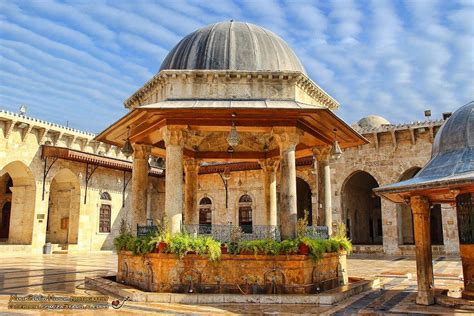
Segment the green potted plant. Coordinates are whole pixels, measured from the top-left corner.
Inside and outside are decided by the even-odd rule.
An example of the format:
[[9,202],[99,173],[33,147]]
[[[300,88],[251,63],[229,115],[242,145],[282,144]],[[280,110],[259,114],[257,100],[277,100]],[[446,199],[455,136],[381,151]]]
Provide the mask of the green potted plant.
[[228,247],[226,243],[221,243],[220,247],[221,251],[221,254],[228,254]]
[[165,253],[167,250],[168,244],[171,238],[171,233],[170,235],[168,221],[167,217],[164,217],[162,221],[157,220],[157,231],[155,235],[151,240],[150,243],[154,243],[156,247],[157,248],[153,251],[156,253]]
[[308,255],[308,254],[310,250],[309,246],[307,242],[304,242],[307,235],[308,218],[307,217],[308,215],[306,211],[304,213],[304,217],[297,220],[297,225],[296,229],[297,239],[300,240],[299,247],[299,253],[302,255]]

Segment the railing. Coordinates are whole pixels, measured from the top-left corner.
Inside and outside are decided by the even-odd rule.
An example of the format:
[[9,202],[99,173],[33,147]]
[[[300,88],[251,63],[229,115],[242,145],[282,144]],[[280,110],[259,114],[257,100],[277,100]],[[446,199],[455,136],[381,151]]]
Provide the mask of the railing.
[[141,225],[137,224],[137,237],[144,237],[149,235],[153,235],[158,231],[158,227],[155,225]]
[[[209,236],[223,243],[232,241],[247,240],[270,239],[281,241],[280,226],[264,225],[246,225],[238,226],[229,224],[225,225],[197,224],[185,224],[187,225],[182,225],[181,230],[195,236],[200,235]],[[306,235],[311,238],[324,239],[328,239],[328,228],[325,226],[308,226]],[[158,230],[157,225],[137,225],[137,236],[142,237],[155,234]]]
[[307,229],[307,233],[306,235],[311,238],[320,239],[328,239],[329,237],[328,227],[326,226],[308,226]]
[[271,239],[280,241],[281,239],[280,230],[278,226],[264,225],[247,225],[243,226],[227,225],[191,224],[181,226],[182,230],[192,235],[208,235],[221,242],[226,242],[242,240]]

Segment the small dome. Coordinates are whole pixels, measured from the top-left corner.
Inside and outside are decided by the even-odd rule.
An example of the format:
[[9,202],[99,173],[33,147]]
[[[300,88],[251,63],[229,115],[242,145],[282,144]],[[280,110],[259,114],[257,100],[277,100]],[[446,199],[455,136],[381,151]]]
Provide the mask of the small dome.
[[442,126],[436,135],[432,149],[432,158],[428,163],[417,175],[417,177],[435,178],[456,175],[461,173],[474,171],[474,102],[470,102],[457,110]]
[[274,33],[254,24],[230,21],[212,24],[197,30],[183,38],[170,52],[162,63],[160,70],[171,69],[179,69],[232,70],[261,71],[299,71],[305,73],[303,66],[293,51],[286,42]]
[[373,129],[381,127],[383,125],[389,125],[390,123],[389,121],[384,118],[380,116],[374,115],[370,115],[368,116],[363,118],[358,121],[357,123],[353,124],[353,127],[363,129]]

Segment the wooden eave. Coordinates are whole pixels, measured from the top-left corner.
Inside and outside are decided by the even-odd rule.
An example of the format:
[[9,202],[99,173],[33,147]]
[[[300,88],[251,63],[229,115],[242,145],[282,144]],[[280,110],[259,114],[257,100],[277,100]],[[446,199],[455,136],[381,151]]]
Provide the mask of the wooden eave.
[[[42,153],[41,155],[42,159],[49,158],[56,158],[99,166],[101,167],[118,170],[132,172],[132,162],[124,160],[102,156],[75,150],[63,147],[50,146],[46,145],[42,145]],[[162,170],[155,168],[151,168],[149,174],[153,176],[164,176]]]
[[[303,157],[311,155],[312,147],[331,145],[334,139],[333,129],[337,129],[337,138],[342,149],[367,144],[368,140],[354,130],[330,110],[326,108],[308,108],[300,109],[270,108],[264,109],[242,108],[136,108],[94,138],[99,141],[122,147],[130,126],[130,140],[137,143],[148,144],[154,146],[152,153],[158,156],[164,156],[165,150],[160,131],[162,127],[170,125],[185,125],[189,130],[202,131],[218,131],[227,132],[232,124],[232,113],[236,114],[234,121],[238,132],[270,133],[274,127],[296,127],[304,132],[297,150],[297,157]],[[233,159],[253,160],[271,157],[280,155],[277,150],[272,153],[256,152],[242,152],[236,151],[233,155]],[[201,159],[215,159],[228,158],[228,152],[198,152],[187,150],[184,155]]]
[[460,179],[455,181],[442,181],[431,183],[428,185],[421,185],[397,189],[395,190],[386,190],[382,187],[374,190],[377,195],[381,196],[394,203],[404,203],[413,196],[425,196],[432,203],[455,203],[457,195],[465,193],[474,193],[474,180],[464,180]]

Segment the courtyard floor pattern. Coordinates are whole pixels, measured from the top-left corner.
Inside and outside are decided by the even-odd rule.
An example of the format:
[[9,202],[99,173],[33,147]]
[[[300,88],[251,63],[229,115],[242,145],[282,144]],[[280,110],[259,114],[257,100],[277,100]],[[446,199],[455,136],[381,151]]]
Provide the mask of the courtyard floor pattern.
[[[100,314],[132,314],[136,315],[157,313],[167,315],[208,315],[221,314],[225,315],[246,314],[284,315],[299,314],[312,315],[316,314],[337,315],[370,314],[471,314],[473,311],[451,309],[440,306],[420,306],[415,304],[416,290],[416,270],[414,257],[398,257],[353,255],[348,259],[349,275],[360,277],[380,277],[383,288],[354,296],[334,306],[254,304],[194,305],[126,302],[120,310],[112,310],[100,311]],[[0,314],[39,314],[33,310],[10,310],[6,308],[11,294],[57,294],[98,295],[98,292],[84,289],[84,277],[104,276],[115,275],[117,267],[117,258],[115,254],[108,252],[103,253],[42,255],[0,256]],[[459,278],[462,269],[460,259],[456,257],[439,257],[434,259],[435,287],[458,291],[462,286],[462,282]],[[97,315],[97,311],[90,310],[80,314]],[[76,314],[78,311],[61,311],[61,314]]]

